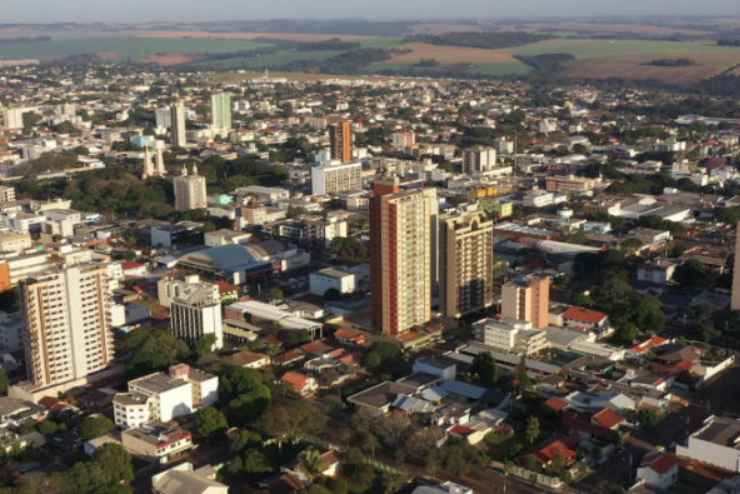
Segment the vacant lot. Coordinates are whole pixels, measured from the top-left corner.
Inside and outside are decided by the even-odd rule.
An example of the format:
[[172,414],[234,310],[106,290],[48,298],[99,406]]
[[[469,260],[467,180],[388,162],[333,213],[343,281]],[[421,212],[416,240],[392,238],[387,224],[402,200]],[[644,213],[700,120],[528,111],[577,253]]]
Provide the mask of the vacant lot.
[[414,64],[424,60],[435,60],[440,63],[445,64],[467,63],[478,64],[487,64],[499,62],[512,62],[512,56],[511,52],[500,50],[445,46],[441,46],[424,43],[406,43],[399,48],[410,52],[396,55],[386,63],[399,65],[406,64]]

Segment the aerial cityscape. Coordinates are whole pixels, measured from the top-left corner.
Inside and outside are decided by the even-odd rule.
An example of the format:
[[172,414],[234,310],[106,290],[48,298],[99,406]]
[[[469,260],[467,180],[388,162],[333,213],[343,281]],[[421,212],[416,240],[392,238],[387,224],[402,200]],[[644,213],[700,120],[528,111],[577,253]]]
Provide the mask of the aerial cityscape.
[[0,494],[239,494],[246,493],[353,494],[619,493],[740,494],[740,95],[740,5],[720,0],[676,5],[661,0],[627,1],[623,13],[574,0],[553,0],[538,10],[532,1],[502,2],[499,14],[486,2],[462,0],[459,6],[413,0],[387,15],[364,4],[349,8],[331,0],[296,5],[257,1],[252,12],[228,0],[175,7],[164,1],[107,7],[86,1],[11,2],[0,22]]

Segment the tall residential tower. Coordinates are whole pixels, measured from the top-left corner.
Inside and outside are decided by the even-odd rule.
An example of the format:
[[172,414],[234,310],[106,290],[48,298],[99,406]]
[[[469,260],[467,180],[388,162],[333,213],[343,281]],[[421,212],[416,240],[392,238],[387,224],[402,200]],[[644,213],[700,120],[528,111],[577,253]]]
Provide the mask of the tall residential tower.
[[345,163],[353,161],[353,136],[352,121],[348,120],[340,120],[329,127],[330,142],[331,148],[331,158],[334,160],[339,160]]
[[182,102],[178,101],[171,106],[171,137],[173,146],[180,147],[184,147],[187,145],[186,122],[186,108]]

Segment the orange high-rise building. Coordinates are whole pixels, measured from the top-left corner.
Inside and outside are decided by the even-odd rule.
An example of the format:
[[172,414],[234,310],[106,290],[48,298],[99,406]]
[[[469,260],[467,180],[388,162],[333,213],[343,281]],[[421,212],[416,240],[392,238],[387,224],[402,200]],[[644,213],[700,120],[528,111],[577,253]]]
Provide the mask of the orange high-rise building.
[[534,328],[545,329],[549,324],[550,282],[550,278],[546,276],[526,276],[507,282],[502,288],[502,308],[501,313],[504,318],[531,322]]
[[353,161],[353,138],[352,121],[348,120],[341,120],[331,125],[329,131],[331,146],[331,158],[335,160],[339,160],[345,163]]
[[384,333],[395,336],[428,322],[431,318],[431,302],[436,250],[434,243],[437,212],[438,207],[435,189],[426,189],[401,191],[398,176],[383,176],[375,181],[370,206],[370,272],[372,312],[375,327]]

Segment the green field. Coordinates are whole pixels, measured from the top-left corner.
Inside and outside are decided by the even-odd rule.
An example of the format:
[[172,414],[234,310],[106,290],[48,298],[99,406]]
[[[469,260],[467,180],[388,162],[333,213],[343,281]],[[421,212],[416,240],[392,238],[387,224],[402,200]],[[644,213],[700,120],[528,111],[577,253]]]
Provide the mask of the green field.
[[740,49],[733,47],[723,47],[707,42],[683,42],[636,40],[601,40],[579,39],[556,39],[554,40],[543,41],[507,50],[517,55],[535,55],[551,53],[568,53],[580,58],[588,58],[635,55],[665,55],[669,56],[690,55],[725,54],[740,53]]
[[183,38],[179,39],[126,37],[128,38],[102,38],[70,39],[47,41],[37,41],[7,42],[0,43],[0,59],[33,58],[43,60],[50,60],[73,55],[93,54],[99,52],[116,52],[125,60],[140,61],[152,53],[169,52],[194,53],[223,53],[257,49],[272,45],[247,40]]
[[217,69],[261,69],[282,66],[289,63],[304,61],[315,61],[319,62],[340,54],[342,50],[333,50],[301,51],[289,49],[279,50],[271,54],[254,57],[237,57],[214,61],[207,61],[197,62],[192,65],[196,66],[200,66]]

